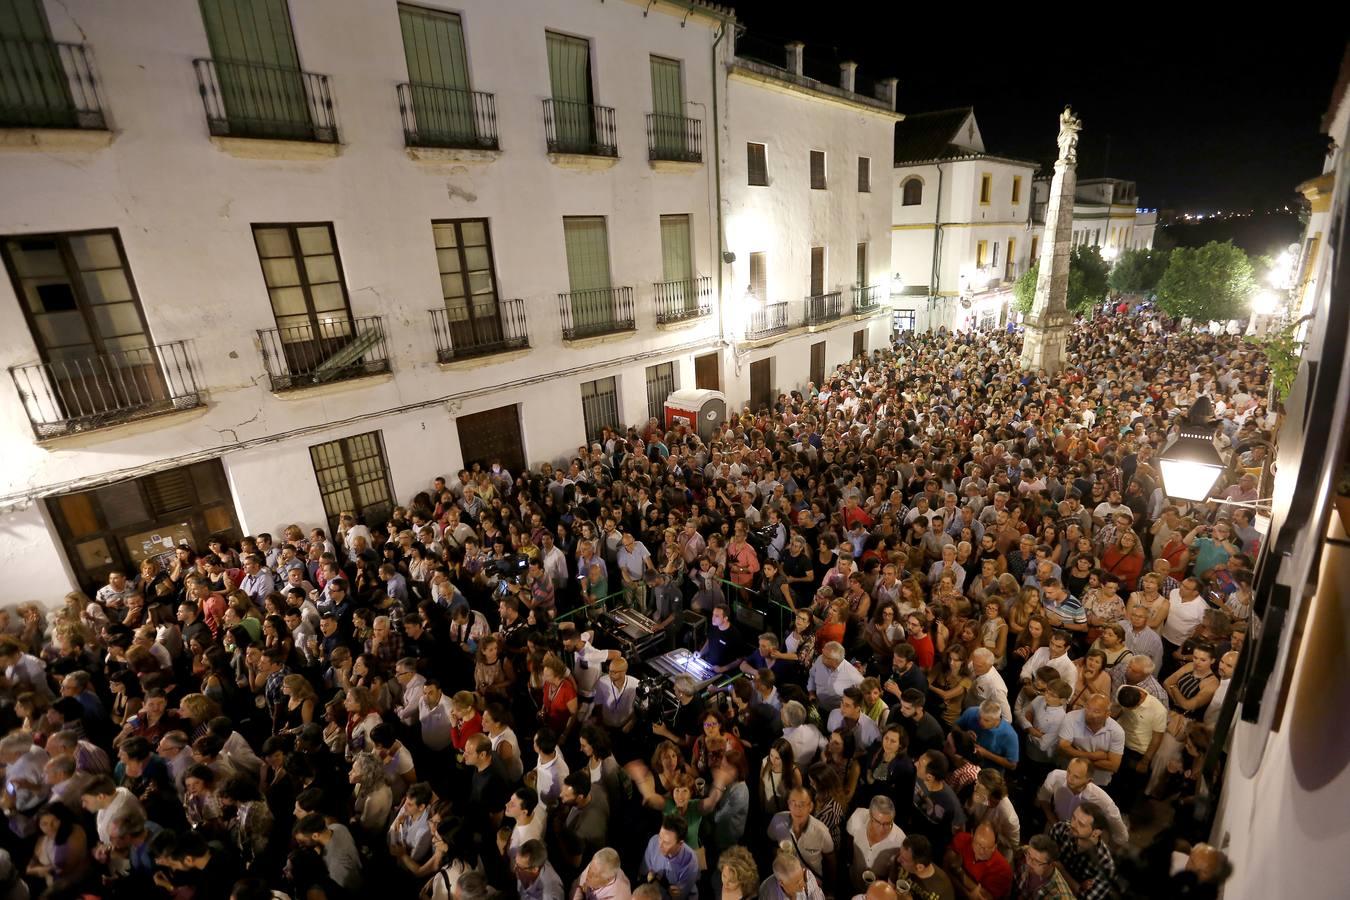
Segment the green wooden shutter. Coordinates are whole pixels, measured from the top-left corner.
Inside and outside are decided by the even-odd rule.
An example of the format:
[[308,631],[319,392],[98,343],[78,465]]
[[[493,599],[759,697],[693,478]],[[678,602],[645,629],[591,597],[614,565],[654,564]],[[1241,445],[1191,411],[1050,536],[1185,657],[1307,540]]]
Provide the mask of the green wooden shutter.
[[660,219],[661,242],[663,265],[663,280],[673,283],[670,288],[674,302],[688,311],[697,308],[698,302],[697,292],[693,283],[693,275],[689,215],[662,215]]
[[677,154],[676,158],[683,154],[686,142],[684,127],[684,99],[683,95],[681,61],[651,55],[650,62],[653,97],[654,127],[654,148],[667,154],[662,158],[671,158],[668,154]]
[[311,137],[311,119],[297,54],[287,0],[200,0],[203,19],[227,118],[248,124],[253,131],[266,131],[269,136],[299,138]]
[[68,83],[56,48],[51,40],[41,0],[4,0],[0,5],[0,126],[71,127],[76,126],[76,117]]
[[451,141],[476,138],[464,32],[461,18],[458,14],[399,4],[400,22],[418,131],[422,135],[439,135]]
[[556,138],[566,146],[583,147],[594,144],[595,130],[591,107],[593,101],[589,49],[589,42],[583,39],[546,31],[551,93]]
[[614,321],[611,287],[606,221],[603,217],[569,217],[564,219],[564,228],[570,288],[573,294],[572,301],[573,328],[580,330],[601,327]]

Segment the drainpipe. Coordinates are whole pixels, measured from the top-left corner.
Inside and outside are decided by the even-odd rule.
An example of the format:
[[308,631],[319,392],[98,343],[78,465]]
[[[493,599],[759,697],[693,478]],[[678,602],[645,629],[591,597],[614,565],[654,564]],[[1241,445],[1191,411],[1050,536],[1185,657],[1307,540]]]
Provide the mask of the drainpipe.
[[724,21],[716,34],[711,52],[712,88],[712,107],[713,161],[717,234],[714,260],[717,268],[717,282],[719,345],[726,344],[726,310],[723,286],[725,265],[722,256],[725,246],[724,224],[720,169],[722,157],[720,150],[720,121],[718,94],[719,67],[717,54],[719,45],[725,36],[730,23]]
[[[933,253],[930,275],[930,296],[929,307],[930,319],[934,307],[938,299],[937,295],[940,284],[940,253],[943,224],[941,220],[940,209],[944,174],[941,163],[938,163],[938,187],[935,207]],[[928,324],[931,331],[931,320]]]

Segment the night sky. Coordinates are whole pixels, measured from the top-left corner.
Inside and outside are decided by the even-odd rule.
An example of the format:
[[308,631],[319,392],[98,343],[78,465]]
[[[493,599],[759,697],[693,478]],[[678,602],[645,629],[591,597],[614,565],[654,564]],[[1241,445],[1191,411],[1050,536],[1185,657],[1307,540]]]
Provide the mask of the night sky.
[[806,42],[806,73],[837,84],[839,60],[858,61],[860,89],[871,91],[871,78],[899,77],[899,111],[916,112],[973,105],[989,152],[1048,163],[1054,159],[1058,112],[1070,102],[1082,121],[1078,178],[1109,176],[1137,181],[1142,206],[1201,211],[1278,206],[1290,201],[1296,184],[1320,173],[1328,139],[1320,131],[1345,46],[1345,31],[1332,27],[1305,27],[1282,34],[1274,8],[1248,20],[1247,34],[1227,37],[1172,26],[1166,4],[1125,5],[1116,19],[1101,17],[1107,6],[1083,18],[1093,24],[1076,30],[1040,24],[1052,7],[1008,7],[1022,12],[1015,21],[975,5],[950,6],[950,14],[927,21],[945,9],[905,3],[840,0],[798,5],[780,0],[730,0],[739,21],[750,29],[739,45],[740,52],[783,66],[782,44],[795,38]]

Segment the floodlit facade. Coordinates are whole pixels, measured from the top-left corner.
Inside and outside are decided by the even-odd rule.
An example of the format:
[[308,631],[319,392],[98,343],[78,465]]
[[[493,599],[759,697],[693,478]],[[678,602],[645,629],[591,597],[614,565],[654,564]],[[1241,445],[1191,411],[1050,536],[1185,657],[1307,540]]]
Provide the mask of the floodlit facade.
[[850,63],[841,66],[839,87],[802,75],[802,44],[787,45],[785,68],[737,56],[729,67],[722,189],[727,251],[734,256],[723,291],[726,326],[734,347],[726,363],[731,396],[762,402],[811,382],[819,385],[827,372],[855,355],[889,345],[890,202],[887,166],[895,122],[895,79],[879,81],[875,98],[854,91],[856,73]]
[[519,0],[371,4],[360,0],[168,4],[19,0],[22,61],[36,76],[28,93],[0,92],[0,244],[8,276],[0,280],[1,358],[13,377],[0,393],[0,423],[8,464],[0,481],[0,559],[8,574],[0,599],[50,602],[188,540],[332,523],[347,508],[374,519],[469,462],[499,458],[509,470],[567,457],[603,426],[642,425],[673,389],[714,386],[736,401],[746,382],[723,343],[713,115],[725,98],[733,25],[729,12],[702,2],[537,3]]
[[1002,157],[987,152],[972,108],[908,115],[896,128],[892,178],[892,280],[899,310],[921,330],[944,326],[948,328],[989,327],[1006,322],[1011,298],[1011,285],[1036,259],[1038,239],[1032,224],[1032,185],[1037,166],[1031,162]]

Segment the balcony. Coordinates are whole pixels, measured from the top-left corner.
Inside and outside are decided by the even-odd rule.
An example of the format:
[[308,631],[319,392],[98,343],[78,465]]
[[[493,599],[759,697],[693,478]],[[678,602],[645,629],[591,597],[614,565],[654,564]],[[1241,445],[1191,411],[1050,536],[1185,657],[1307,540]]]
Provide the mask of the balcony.
[[46,440],[166,413],[198,407],[203,403],[185,342],[171,342],[127,350],[71,356],[40,363],[11,367],[11,373],[38,440]]
[[350,318],[334,316],[322,320],[317,326],[306,324],[292,327],[264,329],[258,331],[265,368],[273,391],[280,392],[390,372],[390,367],[381,317]]
[[707,276],[700,276],[696,278],[654,283],[654,298],[658,324],[670,324],[710,315],[712,311],[711,302],[711,278]]
[[445,306],[430,310],[433,331],[436,341],[438,362],[447,363],[528,348],[529,344],[523,299],[499,301],[492,310],[471,309],[465,302],[450,302]]
[[843,315],[842,294],[838,291],[806,297],[804,324],[808,326],[816,326],[840,319]]
[[281,140],[336,144],[338,137],[328,76],[285,67],[195,58],[193,62],[211,136],[215,137]]
[[745,336],[746,340],[758,340],[788,331],[792,327],[789,318],[789,305],[786,301],[768,304],[757,305],[752,309],[747,323]]
[[490,93],[454,89],[418,83],[404,83],[397,86],[400,113],[402,118],[406,146],[426,148],[456,148],[494,151],[499,149],[495,96]]
[[91,53],[85,44],[3,39],[0,43],[0,127],[11,128],[106,130],[107,126],[99,97]]
[[613,158],[617,157],[615,114],[612,108],[577,102],[549,98],[543,101],[547,147],[549,153],[583,155]]
[[558,294],[564,340],[574,340],[635,330],[633,292],[631,287],[614,287],[573,291]]
[[660,114],[647,114],[647,128],[649,160],[697,163],[702,163],[702,123],[698,119]]
[[862,315],[868,314],[876,310],[880,306],[881,285],[856,285],[852,288],[853,314]]

